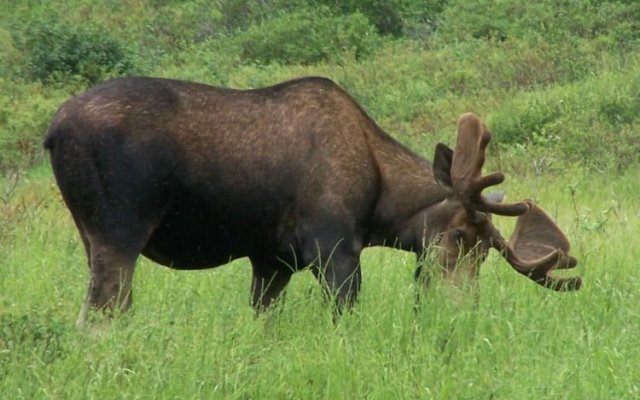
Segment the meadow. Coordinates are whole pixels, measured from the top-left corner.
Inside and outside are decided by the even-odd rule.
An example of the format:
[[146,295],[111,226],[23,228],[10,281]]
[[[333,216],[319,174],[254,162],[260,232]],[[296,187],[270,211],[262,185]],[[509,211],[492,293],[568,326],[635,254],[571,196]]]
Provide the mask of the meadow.
[[[640,160],[640,5],[632,1],[548,0],[527,4],[512,0],[467,2],[461,0],[323,1],[108,1],[72,0],[62,3],[0,0],[0,46],[0,223],[0,399],[174,399],[178,398],[235,399],[367,398],[372,399],[640,399]],[[500,169],[508,176],[503,186],[510,201],[531,197],[554,217],[570,240],[579,267],[559,274],[582,275],[584,288],[574,293],[553,293],[520,276],[494,251],[481,269],[479,304],[468,298],[452,303],[446,285],[436,282],[427,293],[413,281],[416,259],[412,254],[388,248],[368,248],[362,256],[363,288],[358,304],[335,324],[317,282],[308,271],[295,274],[282,304],[272,312],[258,316],[249,307],[250,265],[244,258],[217,269],[193,272],[170,271],[141,257],[134,278],[134,305],[131,312],[85,330],[74,325],[87,289],[89,272],[80,239],[63,203],[40,143],[52,115],[64,100],[105,78],[135,74],[172,77],[240,88],[257,87],[304,75],[328,76],[347,89],[388,132],[428,159],[439,141],[453,144],[456,118],[461,112],[474,111],[487,121],[494,135],[486,170]],[[497,223],[507,237],[515,221],[497,216]],[[415,308],[416,294],[421,293],[421,307]]]
[[[636,169],[614,177],[579,172],[512,178],[507,186],[511,198],[534,197],[555,217],[571,239],[585,287],[574,293],[555,293],[540,287],[514,272],[495,252],[481,269],[479,306],[470,301],[453,304],[437,284],[425,295],[419,309],[414,311],[415,296],[421,289],[412,281],[416,257],[398,250],[378,248],[367,249],[362,256],[364,284],[359,303],[335,325],[315,280],[309,272],[296,273],[279,310],[256,318],[248,305],[250,274],[249,261],[239,260],[219,269],[196,272],[175,272],[142,259],[134,280],[134,309],[95,331],[76,329],[74,321],[86,291],[88,272],[81,244],[46,166],[30,171],[13,191],[3,213],[20,215],[5,235],[0,284],[0,378],[4,398],[422,398],[532,398],[601,399],[636,398],[640,395],[639,276],[637,271],[640,207],[636,183],[640,178]],[[508,218],[500,222],[506,235],[510,230]]]

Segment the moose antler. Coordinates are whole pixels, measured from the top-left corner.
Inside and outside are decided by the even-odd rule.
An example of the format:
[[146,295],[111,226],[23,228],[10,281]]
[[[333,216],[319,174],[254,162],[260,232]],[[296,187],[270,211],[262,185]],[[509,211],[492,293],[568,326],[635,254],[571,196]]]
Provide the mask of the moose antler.
[[529,210],[518,218],[514,231],[508,243],[491,223],[486,227],[491,230],[489,234],[493,247],[499,250],[514,269],[542,286],[560,291],[578,290],[582,283],[580,277],[558,278],[548,275],[554,269],[574,268],[577,264],[577,260],[569,255],[570,245],[569,241],[552,219],[540,208],[531,201],[526,201]]
[[485,176],[480,175],[485,159],[485,151],[491,136],[484,124],[474,113],[466,113],[461,116],[458,123],[458,134],[457,143],[454,151],[451,172],[453,188],[457,196],[462,202],[466,210],[472,215],[477,211],[489,212],[500,215],[513,216],[524,214],[528,210],[527,205],[523,203],[505,204],[490,202],[480,194],[486,187],[497,185],[504,181],[504,175],[498,171]]
[[[540,285],[557,290],[575,290],[580,288],[582,280],[578,277],[566,278],[556,278],[549,276],[549,272],[557,268],[574,268],[577,264],[577,260],[568,254],[570,247],[569,241],[560,229],[546,213],[532,202],[527,201],[510,204],[503,204],[490,201],[482,195],[482,190],[500,183],[504,180],[504,175],[498,171],[482,177],[481,171],[485,160],[485,151],[490,139],[490,134],[481,120],[471,112],[460,116],[458,127],[458,136],[451,167],[451,181],[455,194],[459,198],[468,214],[475,220],[479,222],[482,235],[490,240],[493,247],[500,251],[513,268],[520,273],[527,276]],[[480,212],[509,216],[519,216],[514,233],[508,243],[488,219]]]

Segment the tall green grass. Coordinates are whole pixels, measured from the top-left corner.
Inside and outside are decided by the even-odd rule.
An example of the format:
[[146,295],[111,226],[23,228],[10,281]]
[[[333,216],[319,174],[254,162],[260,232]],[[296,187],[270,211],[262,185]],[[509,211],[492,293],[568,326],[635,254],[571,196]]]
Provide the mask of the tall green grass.
[[[305,0],[121,1],[70,0],[66,2],[0,1],[0,226],[0,399],[78,398],[270,398],[635,399],[640,398],[640,279],[637,270],[640,253],[639,97],[640,2],[611,0],[476,1],[454,0],[350,0],[346,2]],[[456,118],[469,110],[485,118],[494,135],[488,164],[507,173],[508,199],[535,198],[558,222],[571,239],[585,287],[577,293],[561,294],[542,289],[516,273],[495,253],[481,269],[479,306],[470,299],[452,304],[446,287],[435,285],[415,311],[414,256],[394,249],[367,249],[362,256],[364,281],[359,303],[335,325],[318,285],[307,271],[295,274],[280,309],[257,318],[249,307],[250,266],[245,259],[208,272],[176,272],[141,259],[134,278],[134,308],[108,325],[80,331],[73,325],[87,290],[88,270],[82,245],[49,171],[43,164],[42,137],[59,104],[97,80],[130,73],[185,79],[238,88],[254,88],[305,75],[327,75],[349,91],[383,128],[429,159],[437,142],[453,143]],[[512,218],[495,218],[506,237],[514,226]]]
[[[256,318],[248,305],[250,268],[244,259],[218,269],[198,272],[175,272],[141,259],[134,280],[134,306],[131,313],[117,318],[109,325],[83,331],[73,325],[86,290],[88,271],[80,241],[46,167],[21,177],[2,208],[3,215],[20,214],[15,223],[3,230],[3,255],[0,265],[0,386],[5,399],[59,398],[437,398],[500,399],[533,398],[637,398],[640,394],[640,337],[640,282],[636,269],[640,255],[638,219],[640,212],[637,171],[628,171],[619,176],[587,174],[579,170],[561,174],[536,171],[510,172],[506,186],[510,199],[535,198],[555,218],[570,237],[585,285],[580,292],[560,294],[541,288],[516,273],[495,253],[484,264],[480,278],[480,303],[474,308],[472,300],[450,303],[446,289],[436,286],[425,295],[418,311],[413,310],[418,289],[412,278],[416,260],[409,253],[383,248],[367,249],[362,256],[364,283],[359,303],[335,325],[318,285],[307,271],[296,274],[287,291],[285,301],[277,311]],[[506,236],[514,225],[510,218],[496,218]]]

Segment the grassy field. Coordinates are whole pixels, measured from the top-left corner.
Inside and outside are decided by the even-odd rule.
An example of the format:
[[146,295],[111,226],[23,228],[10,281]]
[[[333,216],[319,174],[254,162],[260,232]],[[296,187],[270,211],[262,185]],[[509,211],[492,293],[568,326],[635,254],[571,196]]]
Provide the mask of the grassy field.
[[[412,279],[416,261],[410,254],[391,249],[373,248],[363,253],[364,288],[358,305],[335,326],[317,284],[308,271],[295,274],[283,306],[276,312],[256,318],[248,305],[250,267],[245,259],[215,270],[192,272],[174,272],[141,259],[134,280],[134,308],[130,314],[115,319],[111,326],[79,331],[73,323],[85,294],[88,273],[81,244],[47,167],[40,167],[19,178],[17,186],[5,200],[3,212],[17,219],[4,229],[7,240],[0,268],[0,383],[3,399],[61,398],[372,398],[526,399],[530,398],[603,399],[638,398],[640,394],[640,280],[637,270],[640,253],[638,170],[615,176],[587,174],[582,172],[511,175],[506,187],[511,198],[534,197],[556,218],[572,240],[574,255],[581,261],[577,271],[585,280],[580,292],[560,294],[543,289],[515,273],[496,253],[492,255],[481,270],[481,303],[474,309],[471,301],[452,304],[438,285],[429,291],[420,310],[413,309],[417,288]],[[510,220],[501,218],[505,234],[510,230]]]
[[[69,0],[65,2],[30,0],[0,0],[0,203],[0,399],[308,399],[639,399],[640,395],[640,111],[640,2],[616,0],[469,1],[465,0],[217,0]],[[76,329],[75,320],[86,292],[89,272],[80,240],[55,185],[41,142],[51,118],[62,102],[99,81],[121,75],[145,75],[184,79],[237,88],[254,88],[305,75],[328,76],[346,89],[390,134],[429,159],[438,140],[451,145],[458,115],[471,110],[484,118],[493,134],[487,168],[505,171],[508,200],[533,198],[556,219],[571,241],[585,285],[577,293],[555,293],[535,285],[512,270],[497,254],[492,254],[481,269],[479,306],[469,298],[455,304],[448,300],[449,287],[434,285],[416,311],[415,256],[394,249],[370,248],[362,256],[364,283],[359,303],[336,324],[310,272],[295,274],[284,303],[276,312],[256,317],[249,306],[250,267],[247,259],[210,271],[176,272],[141,259],[134,278],[134,305],[132,312],[87,330]],[[515,221],[496,217],[505,237]]]

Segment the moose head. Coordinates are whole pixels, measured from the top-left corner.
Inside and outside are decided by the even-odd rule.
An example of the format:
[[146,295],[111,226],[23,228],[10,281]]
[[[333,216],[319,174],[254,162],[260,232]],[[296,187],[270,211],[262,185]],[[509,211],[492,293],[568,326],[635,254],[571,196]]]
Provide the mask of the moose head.
[[[580,277],[560,278],[552,276],[550,272],[555,269],[572,268],[577,265],[577,260],[569,254],[570,243],[557,225],[543,210],[530,200],[509,204],[502,203],[504,195],[500,192],[483,195],[483,191],[504,181],[504,176],[500,171],[483,176],[482,169],[485,159],[485,152],[491,136],[485,124],[475,114],[467,113],[459,118],[457,143],[454,150],[441,143],[437,145],[433,165],[434,177],[447,194],[444,200],[425,210],[425,215],[421,216],[436,234],[430,236],[436,258],[442,266],[446,276],[451,279],[460,275],[453,272],[463,257],[472,264],[468,269],[471,275],[470,279],[475,279],[479,264],[485,259],[490,248],[496,249],[516,271],[544,287],[560,291],[577,290],[581,285]],[[492,214],[517,217],[515,229],[509,240],[505,240],[492,221]]]

